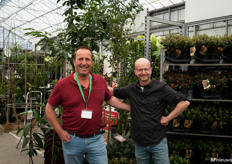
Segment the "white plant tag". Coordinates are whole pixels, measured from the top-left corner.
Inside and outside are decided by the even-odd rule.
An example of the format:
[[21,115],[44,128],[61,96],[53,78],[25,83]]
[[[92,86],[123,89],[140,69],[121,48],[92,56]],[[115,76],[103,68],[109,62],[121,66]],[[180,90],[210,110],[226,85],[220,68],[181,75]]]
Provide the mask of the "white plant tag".
[[27,114],[27,119],[30,120],[33,118],[33,111],[31,110],[29,110]]

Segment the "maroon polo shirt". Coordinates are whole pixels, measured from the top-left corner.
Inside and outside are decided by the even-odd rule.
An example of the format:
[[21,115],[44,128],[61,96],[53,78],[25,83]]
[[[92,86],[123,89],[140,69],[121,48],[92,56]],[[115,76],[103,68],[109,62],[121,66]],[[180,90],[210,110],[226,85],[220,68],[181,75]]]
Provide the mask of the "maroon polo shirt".
[[[102,126],[101,118],[102,116],[102,105],[104,100],[108,100],[112,97],[107,87],[105,79],[102,76],[91,73],[92,77],[92,88],[91,92],[87,106],[88,110],[92,110],[92,119],[87,119],[81,118],[81,111],[86,108],[86,106],[76,81],[73,77],[74,71],[70,75],[58,81],[48,100],[48,103],[55,107],[59,106],[59,105],[63,107],[62,123],[62,127],[80,135],[86,135],[95,133],[99,131]],[[89,87],[85,89],[82,85],[82,89],[85,96],[86,102],[89,94]]]

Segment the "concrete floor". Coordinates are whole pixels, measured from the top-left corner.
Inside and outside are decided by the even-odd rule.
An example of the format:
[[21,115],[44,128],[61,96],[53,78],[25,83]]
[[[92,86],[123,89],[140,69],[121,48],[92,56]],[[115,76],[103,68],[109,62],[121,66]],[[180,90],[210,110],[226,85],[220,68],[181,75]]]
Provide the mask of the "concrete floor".
[[[20,144],[17,149],[16,147],[20,139],[22,133],[21,133],[18,135],[16,135],[17,130],[12,130],[9,132],[5,132],[1,133],[0,131],[0,164],[29,164],[29,157],[30,156],[26,155],[26,151],[20,153],[22,141]],[[42,151],[38,151],[38,155],[34,157],[33,156],[33,160],[34,164],[44,164],[45,159],[43,158],[44,152]],[[104,133],[103,136],[104,136],[105,144],[106,142],[108,133]]]
[[[20,139],[21,135],[17,136],[16,133],[16,131],[11,131],[13,132],[4,133],[0,134],[0,164],[29,164],[29,157],[30,156],[26,155],[26,151],[22,152],[20,156],[21,143],[17,149],[16,148],[17,145]],[[43,152],[38,152],[38,155],[34,157],[33,156],[33,160],[34,164],[43,164],[44,162]]]

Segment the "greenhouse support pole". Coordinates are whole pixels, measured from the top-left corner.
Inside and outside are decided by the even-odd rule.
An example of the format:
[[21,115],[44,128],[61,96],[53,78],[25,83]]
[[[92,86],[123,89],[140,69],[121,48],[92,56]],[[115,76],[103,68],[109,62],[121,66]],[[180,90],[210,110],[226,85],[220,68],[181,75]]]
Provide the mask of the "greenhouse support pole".
[[174,22],[176,21],[171,21],[163,19],[153,17],[149,16],[146,16],[145,19],[145,33],[146,31],[145,38],[145,42],[144,57],[148,59],[149,61],[150,59],[150,30],[151,22],[155,22],[177,26],[182,29],[182,35],[186,35],[187,33],[187,27],[184,23]]
[[150,54],[150,20],[149,18],[151,17],[147,16],[145,18],[145,39],[144,54],[145,52],[144,57],[147,58],[149,61],[151,57]]
[[228,20],[226,20],[225,23],[225,33],[227,37],[228,35]]
[[[25,95],[24,93],[25,96],[25,101],[26,99],[27,89],[27,54],[25,50],[25,64],[24,62],[25,66]],[[25,106],[26,105],[26,101],[25,102]]]

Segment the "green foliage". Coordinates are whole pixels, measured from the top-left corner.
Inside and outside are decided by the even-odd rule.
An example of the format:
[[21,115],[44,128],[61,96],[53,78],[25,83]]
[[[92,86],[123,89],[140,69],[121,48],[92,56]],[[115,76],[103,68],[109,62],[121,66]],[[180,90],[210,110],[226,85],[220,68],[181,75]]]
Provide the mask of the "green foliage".
[[226,36],[222,37],[223,53],[223,55],[230,57],[232,56],[232,35],[229,36],[225,35]]
[[179,138],[169,138],[168,141],[168,143],[170,150],[181,151],[183,151],[185,147],[185,142]]
[[177,156],[171,155],[170,158],[170,163],[173,164],[190,164],[190,161],[187,159],[183,158],[179,156]]
[[[112,53],[113,54],[109,60],[109,63],[111,63],[112,71],[113,69],[111,80],[117,78],[118,82],[117,80],[118,87],[122,87],[127,85],[137,80],[137,78],[134,73],[134,68],[135,68],[134,64],[137,59],[143,57],[144,57],[144,36],[141,36],[141,35],[136,38],[128,38],[126,39],[122,33],[120,37],[117,31],[117,34],[117,36],[115,31],[115,35],[119,38],[115,38],[110,45],[109,49]],[[159,43],[158,45],[159,40],[152,35],[151,38],[152,48],[151,65],[153,69],[152,77],[157,79],[159,78],[160,50]],[[119,110],[120,116],[119,121],[117,126],[119,130],[118,132],[121,133],[130,126],[130,121],[128,121],[129,114],[130,113]],[[128,99],[123,102],[129,103]],[[120,44],[121,46],[117,45]]]
[[[83,1],[66,1],[62,4],[67,8],[64,12],[65,17],[65,21],[67,24],[67,28],[63,30],[60,30],[56,38],[56,39],[51,38],[51,34],[45,33],[40,32],[33,29],[26,29],[30,31],[25,34],[32,35],[36,37],[42,39],[36,44],[44,43],[43,49],[46,49],[51,52],[51,56],[58,56],[61,58],[67,59],[72,66],[74,71],[73,58],[69,55],[74,53],[75,50],[78,46],[85,45],[89,46],[93,50],[97,52],[99,51],[99,41],[108,40],[112,38],[112,31],[120,32],[124,30],[123,28],[126,23],[128,23],[128,18],[133,18],[141,9],[141,5],[140,7],[137,0],[133,0],[129,3],[125,3],[118,0],[109,0],[105,1],[91,0],[87,0]],[[57,1],[59,4],[59,0]]]
[[182,55],[189,56],[190,54],[190,47],[192,44],[191,38],[184,36],[179,35],[175,35],[169,34],[171,35],[166,35],[165,38],[161,39],[161,43],[167,50],[167,52],[171,53],[169,54],[174,54],[176,53],[176,49],[180,49],[182,51],[181,54]]
[[137,164],[136,159],[132,159],[128,160],[124,158],[111,158],[113,159],[108,159],[108,163],[111,164],[136,164],[136,162]]
[[167,84],[175,90],[178,91],[185,91],[191,89],[192,89],[193,81],[193,75],[187,72],[181,71],[167,70],[169,71],[166,71],[163,75],[165,83]]
[[122,158],[124,162],[127,161],[133,160],[135,159],[134,152],[134,143],[132,139],[130,137],[130,132],[127,132],[126,136],[124,133],[122,136],[127,139],[127,140],[123,142],[119,142],[119,141],[115,139],[111,139],[111,143],[110,141],[107,145],[107,149],[108,157],[110,159],[114,159],[116,158],[121,160]]
[[[40,150],[44,149],[44,145],[42,140],[43,136],[43,134],[35,132],[32,130],[35,125],[35,123],[32,119],[31,121],[26,123],[22,128],[18,129],[17,134],[18,135],[21,131],[23,132],[23,136],[22,151],[28,151],[27,153],[33,164],[33,160],[32,158],[33,156],[37,156],[37,151]],[[41,119],[39,116],[39,111],[35,109],[33,112],[35,116],[38,120],[38,122],[37,126],[41,128],[42,123],[45,123],[45,120]],[[28,111],[26,112],[20,113],[23,114],[28,113]]]
[[103,75],[103,73],[104,61],[106,57],[102,54],[99,55],[99,60],[97,55],[94,56],[94,58],[93,64],[91,70],[91,71],[95,73],[96,74]]
[[202,54],[200,55],[207,55],[219,53],[219,54],[223,53],[218,51],[218,47],[222,46],[222,37],[216,36],[209,36],[205,34],[202,35],[198,35],[193,37],[192,40],[194,46],[195,44],[196,50],[196,54],[198,55]]
[[[28,121],[22,128],[18,129],[17,134],[18,135],[22,131],[23,135],[22,151],[27,151],[27,154],[32,162],[33,164],[33,156],[37,156],[37,151],[40,150],[47,150],[45,156],[50,156],[51,160],[52,163],[56,163],[56,159],[60,156],[61,146],[61,141],[59,137],[56,133],[52,128],[45,118],[40,116],[40,111],[37,109],[33,109],[33,119],[31,119],[29,123]],[[39,128],[42,133],[32,130],[36,127]],[[18,114],[20,115],[24,114],[28,114],[28,111]],[[39,104],[42,108],[44,111],[44,106],[43,104]],[[58,120],[61,125],[61,120],[58,119]],[[63,109],[58,109],[61,110]]]

